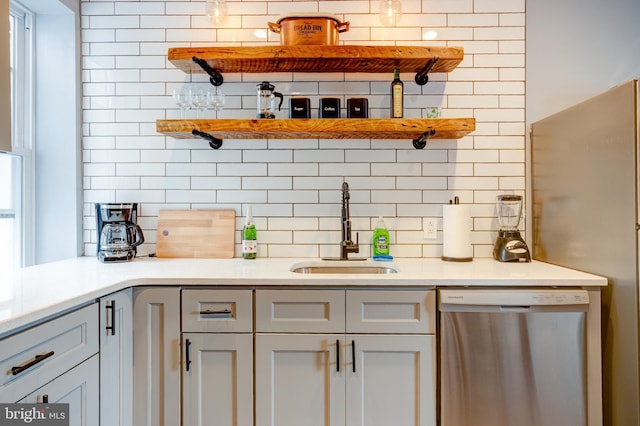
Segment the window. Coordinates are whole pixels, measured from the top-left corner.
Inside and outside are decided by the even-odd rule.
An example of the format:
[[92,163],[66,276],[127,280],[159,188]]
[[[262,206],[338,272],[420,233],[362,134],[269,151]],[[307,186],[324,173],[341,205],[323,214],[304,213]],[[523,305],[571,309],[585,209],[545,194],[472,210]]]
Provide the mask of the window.
[[32,219],[25,213],[33,210],[31,204],[33,166],[32,119],[32,44],[31,31],[32,14],[19,4],[11,2],[9,19],[10,39],[10,58],[12,133],[12,154],[0,155],[0,270],[7,271],[32,263],[32,248],[29,243],[32,233],[28,225]]

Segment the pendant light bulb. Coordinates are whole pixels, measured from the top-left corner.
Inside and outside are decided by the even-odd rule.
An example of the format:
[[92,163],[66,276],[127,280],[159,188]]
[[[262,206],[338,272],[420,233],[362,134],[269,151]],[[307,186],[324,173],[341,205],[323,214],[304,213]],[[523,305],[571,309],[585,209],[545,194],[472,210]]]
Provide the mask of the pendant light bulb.
[[206,14],[210,21],[212,25],[218,27],[223,26],[227,23],[228,19],[228,10],[227,5],[225,0],[206,0],[205,10],[206,8]]
[[383,25],[390,26],[396,26],[399,21],[401,17],[401,0],[381,0],[380,5],[379,17]]

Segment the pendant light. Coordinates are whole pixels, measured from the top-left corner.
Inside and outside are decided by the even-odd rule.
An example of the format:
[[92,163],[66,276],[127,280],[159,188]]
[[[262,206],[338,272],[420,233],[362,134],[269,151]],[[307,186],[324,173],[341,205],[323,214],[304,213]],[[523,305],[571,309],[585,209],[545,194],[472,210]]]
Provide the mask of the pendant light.
[[206,14],[210,21],[212,25],[217,27],[224,26],[228,19],[228,10],[227,5],[225,0],[206,0],[205,11],[206,9]]
[[396,26],[399,21],[401,17],[401,0],[381,0],[380,5],[379,13],[379,17],[383,25],[388,26]]

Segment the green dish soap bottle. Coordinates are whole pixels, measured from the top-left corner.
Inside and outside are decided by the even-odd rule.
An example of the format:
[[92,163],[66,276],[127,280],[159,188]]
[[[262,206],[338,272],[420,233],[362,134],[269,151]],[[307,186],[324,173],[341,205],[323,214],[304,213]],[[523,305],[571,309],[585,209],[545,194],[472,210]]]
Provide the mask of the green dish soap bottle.
[[245,220],[245,224],[242,231],[242,257],[245,259],[255,259],[257,255],[257,234],[255,226],[253,222],[252,213],[252,207],[250,204],[247,208],[247,214]]
[[382,216],[379,216],[378,221],[374,230],[373,237],[373,256],[388,256],[390,253],[390,248],[389,233],[383,220]]

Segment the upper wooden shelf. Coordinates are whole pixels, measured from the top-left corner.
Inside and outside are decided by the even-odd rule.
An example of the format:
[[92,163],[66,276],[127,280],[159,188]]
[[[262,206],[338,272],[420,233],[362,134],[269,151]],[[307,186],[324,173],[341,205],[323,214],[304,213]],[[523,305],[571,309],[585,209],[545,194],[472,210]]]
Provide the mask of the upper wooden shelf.
[[395,119],[349,118],[331,119],[324,118],[320,119],[214,119],[156,120],[156,131],[180,139],[192,139],[197,136],[204,137],[219,147],[223,138],[240,139],[257,139],[268,138],[291,139],[413,139],[415,148],[423,148],[428,138],[439,139],[458,139],[475,130],[475,118],[407,119]]
[[[254,73],[285,72],[303,72],[392,73],[396,68],[403,72],[415,72],[417,84],[426,84],[418,81],[418,75],[425,75],[429,72],[449,72],[456,68],[463,58],[464,50],[460,47],[377,46],[339,45],[332,46],[318,45],[275,46],[169,48],[168,53],[168,60],[177,67],[187,73],[214,73],[218,75],[231,72]],[[210,68],[210,70],[203,69],[203,63]]]

